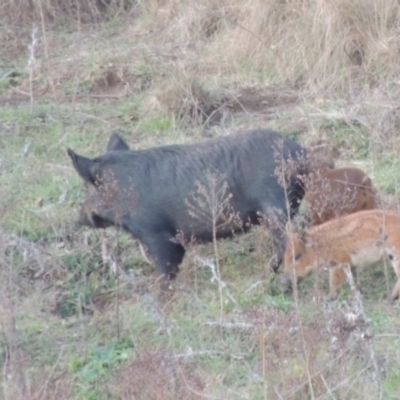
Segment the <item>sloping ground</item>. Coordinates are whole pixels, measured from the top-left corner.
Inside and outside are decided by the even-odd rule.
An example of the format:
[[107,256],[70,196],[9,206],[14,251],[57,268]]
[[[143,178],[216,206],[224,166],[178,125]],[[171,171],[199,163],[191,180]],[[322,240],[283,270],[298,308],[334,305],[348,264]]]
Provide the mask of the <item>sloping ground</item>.
[[397,1],[341,1],[336,3],[300,1],[210,1],[199,3],[177,1],[111,2],[113,14],[94,8],[81,8],[81,18],[77,18],[77,1],[70,4],[72,8],[61,10],[57,2],[34,2],[31,10],[14,0],[0,44],[0,352],[2,394],[8,399],[153,399],[230,398],[308,399],[312,398],[397,399],[400,388],[398,304],[390,307],[384,299],[395,277],[382,266],[361,273],[362,304],[346,289],[335,303],[326,302],[327,285],[325,273],[306,281],[295,296],[284,295],[267,266],[270,255],[269,237],[262,229],[219,243],[221,277],[212,275],[213,246],[192,246],[173,293],[161,293],[135,242],[121,232],[79,230],[74,223],[80,199],[80,182],[66,156],[67,146],[89,156],[101,154],[111,132],[118,129],[134,149],[165,143],[195,142],[231,131],[259,127],[278,129],[306,144],[323,138],[340,152],[339,164],[356,163],[369,172],[382,197],[390,207],[397,208],[399,166],[399,47]]

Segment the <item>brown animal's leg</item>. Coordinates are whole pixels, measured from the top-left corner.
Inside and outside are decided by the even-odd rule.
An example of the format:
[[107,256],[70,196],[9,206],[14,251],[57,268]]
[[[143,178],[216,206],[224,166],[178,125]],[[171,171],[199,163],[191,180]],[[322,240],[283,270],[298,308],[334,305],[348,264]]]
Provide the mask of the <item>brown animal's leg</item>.
[[353,266],[350,267],[356,289],[360,292],[362,292],[361,289],[361,288],[358,282],[357,268]]
[[[346,264],[340,264],[330,269],[330,296],[332,299],[336,299],[338,295],[338,292],[340,288],[347,279],[347,275],[345,270]],[[360,291],[360,288],[358,282],[357,275],[357,271],[356,267],[350,266],[351,273],[353,277],[354,282],[356,289]]]
[[330,279],[329,283],[330,291],[330,297],[332,300],[337,298],[338,294],[338,292],[343,283],[346,279],[346,273],[343,268],[344,264],[340,264],[330,268]]
[[399,299],[400,295],[400,279],[399,277],[394,288],[391,295],[390,300],[392,302],[393,302],[398,299]]

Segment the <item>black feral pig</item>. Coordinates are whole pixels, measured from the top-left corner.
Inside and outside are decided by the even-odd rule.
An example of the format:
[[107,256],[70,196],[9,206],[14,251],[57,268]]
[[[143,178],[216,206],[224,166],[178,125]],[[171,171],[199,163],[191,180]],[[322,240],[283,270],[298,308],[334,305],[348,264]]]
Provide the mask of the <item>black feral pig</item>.
[[[93,159],[83,157],[68,149],[68,153],[76,170],[86,184],[86,197],[80,213],[80,222],[91,227],[104,228],[112,225],[121,227],[144,245],[159,274],[171,278],[175,277],[185,253],[183,245],[187,240],[210,241],[215,237],[225,237],[239,231],[247,231],[250,226],[265,221],[272,235],[276,254],[276,261],[272,267],[276,271],[282,259],[285,247],[284,227],[287,219],[296,213],[304,193],[301,177],[306,168],[303,161],[304,150],[298,143],[275,132],[267,130],[255,130],[217,138],[194,144],[160,146],[143,150],[130,150],[127,144],[115,133],[111,136],[106,153]],[[219,193],[218,204],[213,204],[209,200],[216,197],[210,190]]]

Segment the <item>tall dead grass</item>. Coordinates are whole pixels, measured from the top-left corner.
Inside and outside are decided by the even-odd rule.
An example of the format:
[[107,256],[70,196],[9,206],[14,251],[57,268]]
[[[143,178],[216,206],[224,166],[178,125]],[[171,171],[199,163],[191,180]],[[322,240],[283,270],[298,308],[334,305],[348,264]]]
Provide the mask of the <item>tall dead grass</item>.
[[107,16],[129,11],[136,1],[131,0],[38,0],[10,0],[0,7],[2,15],[8,23],[19,24],[29,24],[36,21],[43,20],[47,23],[66,24],[73,22],[86,23],[103,21]]
[[207,62],[223,65],[227,68],[237,68],[238,64],[252,72],[256,70],[264,70],[269,80],[290,81],[293,85],[302,83],[316,90],[324,89],[347,88],[350,81],[354,81],[355,77],[365,78],[370,74],[393,76],[398,73],[399,55],[398,49],[399,5],[396,0],[341,0],[337,1],[323,0],[312,1],[306,0],[270,1],[256,0],[240,1],[210,0],[200,5],[176,0],[160,5],[156,19],[164,18],[170,35],[174,36],[174,41],[197,43],[201,40],[208,48]]
[[[238,85],[283,83],[293,89],[304,88],[307,95],[319,96],[356,95],[366,87],[380,87],[397,82],[400,62],[399,41],[399,5],[397,0],[288,0],[284,1],[266,0],[206,0],[201,3],[181,0],[138,2],[131,0],[66,0],[30,0],[28,6],[21,0],[11,0],[0,8],[7,21],[30,32],[34,21],[43,31],[55,26],[70,24],[79,29],[86,24],[100,22],[115,16],[123,18],[124,24],[118,36],[112,38],[113,53],[110,62],[123,65],[132,65],[143,59],[150,61],[148,69],[164,79],[168,75],[188,76],[188,82],[194,77],[206,80],[208,86],[212,86],[214,78],[220,85],[226,83]],[[68,54],[68,60],[73,62],[74,70],[78,70],[77,59],[72,59]],[[54,50],[49,48],[49,58]],[[82,47],[82,52],[87,53],[87,49]],[[127,52],[126,45],[132,50]],[[76,54],[83,61],[82,55]]]

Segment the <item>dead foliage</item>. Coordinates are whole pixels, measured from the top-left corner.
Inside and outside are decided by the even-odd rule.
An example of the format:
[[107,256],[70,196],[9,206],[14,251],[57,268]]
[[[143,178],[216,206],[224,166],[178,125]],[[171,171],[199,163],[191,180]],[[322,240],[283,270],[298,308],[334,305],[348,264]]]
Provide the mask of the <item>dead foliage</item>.
[[184,399],[191,400],[204,399],[205,382],[201,374],[183,358],[178,358],[168,351],[159,349],[142,349],[136,354],[135,359],[126,364],[113,378],[109,385],[109,389],[112,395],[122,400],[134,399],[141,400],[167,400]]
[[47,260],[47,253],[43,247],[15,234],[7,232],[5,229],[0,226],[0,239],[1,245],[0,249],[2,258],[0,265],[9,261],[10,265],[12,264],[12,258],[15,257],[16,253],[20,256],[20,268],[33,277],[34,278],[38,278],[45,274],[48,269]]
[[136,2],[132,0],[57,0],[11,0],[2,6],[2,15],[5,21],[9,23],[24,25],[39,21],[43,23],[58,24],[62,21],[66,24],[73,22],[77,22],[81,24],[97,22],[100,22],[112,16],[122,12],[127,12],[131,10]]
[[16,381],[13,381],[13,374],[8,374],[9,381],[4,386],[3,392],[6,399],[11,400],[69,400],[73,398],[72,391],[72,385],[73,381],[67,373],[60,373],[56,376],[47,376],[42,373],[30,377],[31,378],[24,389],[21,388]]
[[[323,398],[329,393],[334,393],[340,398],[352,397],[357,398],[362,395],[374,393],[379,397],[380,371],[382,367],[374,352],[370,327],[363,311],[353,302],[342,308],[328,304],[317,306],[313,314],[302,318],[293,314],[270,308],[248,311],[246,321],[254,326],[251,335],[252,340],[256,343],[262,356],[258,366],[259,373],[263,375],[266,382],[266,395],[271,399],[294,398],[298,399]],[[306,372],[309,371],[309,379]]]

